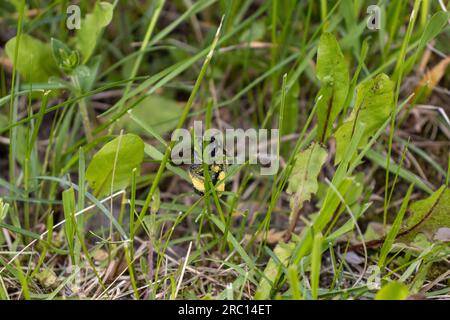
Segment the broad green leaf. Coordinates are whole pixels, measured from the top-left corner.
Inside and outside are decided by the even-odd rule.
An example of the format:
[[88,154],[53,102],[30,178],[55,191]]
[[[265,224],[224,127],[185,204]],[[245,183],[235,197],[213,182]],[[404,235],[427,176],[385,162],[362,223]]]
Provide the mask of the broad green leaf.
[[438,234],[438,230],[444,228],[450,228],[450,189],[444,185],[440,188],[429,197],[425,199],[414,202],[409,208],[409,217],[405,221],[404,226],[400,232],[402,235],[398,240],[402,242],[412,242],[418,234],[424,234],[428,240],[433,241]]
[[[152,136],[149,132],[154,132],[160,135],[175,129],[182,112],[182,108],[173,100],[159,96],[148,96],[132,109],[131,113],[132,118],[128,114],[123,117],[118,126],[125,128],[127,131],[145,135]],[[131,118],[140,119],[137,122]]]
[[8,41],[5,46],[5,50],[7,55],[16,66],[17,70],[23,78],[30,82],[47,82],[49,77],[58,74],[58,69],[52,56],[52,50],[49,44],[43,42],[28,35],[24,34],[20,37],[19,47],[18,49],[17,62],[15,59],[15,49],[17,40],[16,36]]
[[320,39],[317,54],[317,65],[316,74],[321,83],[321,88],[318,94],[317,121],[318,123],[317,138],[320,142],[324,143],[332,131],[333,124],[336,118],[342,109],[348,92],[349,84],[349,72],[347,64],[336,39],[331,33],[323,33]]
[[311,200],[311,195],[316,193],[318,189],[318,184],[317,180],[322,166],[325,162],[327,157],[327,151],[318,143],[313,142],[306,150],[302,151],[297,155],[291,175],[288,182],[287,193],[292,195],[290,201],[290,205],[292,210],[290,219],[292,219],[294,214],[302,208],[304,202]]
[[274,253],[278,261],[275,261],[272,257],[268,262],[264,271],[264,277],[261,278],[259,285],[255,294],[255,300],[265,300],[270,298],[270,293],[274,283],[280,275],[280,270],[282,266],[287,266],[288,261],[291,256],[293,250],[295,246],[294,242],[287,243],[279,242],[275,248]]
[[98,38],[105,27],[111,22],[113,15],[113,5],[107,2],[97,2],[93,12],[86,15],[86,16],[81,23],[81,29],[77,32],[76,39],[77,47],[80,51],[82,55],[83,59],[83,64],[87,62],[93,53],[97,43]]
[[86,171],[86,179],[93,190],[96,196],[101,196],[127,187],[131,181],[132,171],[135,167],[140,173],[140,166],[143,160],[144,154],[144,143],[141,138],[133,134],[128,134],[120,136],[109,142],[104,146],[95,154]]
[[350,115],[343,124],[339,127],[334,135],[336,139],[336,150],[335,163],[337,164],[341,161],[354,133],[356,124],[360,121],[366,125],[359,147],[364,146],[367,142],[368,138],[376,132],[389,116],[392,109],[394,84],[386,74],[380,74],[374,78],[366,81],[358,85],[355,106]]
[[409,291],[406,285],[400,282],[394,281],[386,285],[381,288],[378,292],[375,297],[375,300],[404,300],[408,297],[409,293]]

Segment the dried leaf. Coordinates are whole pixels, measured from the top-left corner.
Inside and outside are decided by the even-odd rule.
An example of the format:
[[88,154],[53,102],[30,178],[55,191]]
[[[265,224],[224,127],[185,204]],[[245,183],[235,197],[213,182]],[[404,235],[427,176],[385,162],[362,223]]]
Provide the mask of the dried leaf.
[[92,254],[92,258],[96,261],[99,262],[105,261],[108,257],[108,252],[102,249],[98,249]]
[[359,265],[363,263],[364,262],[364,258],[363,258],[354,252],[352,251],[350,251],[346,254],[345,259],[346,261],[351,264],[355,265]]
[[446,227],[442,227],[444,228],[439,228],[435,234],[433,239],[436,240],[446,242],[450,242],[450,228]]
[[57,277],[55,273],[52,269],[48,268],[45,268],[44,270],[40,272],[35,275],[36,279],[38,280],[41,285],[47,288],[51,287],[56,283],[57,279]]
[[[267,235],[262,234],[258,234],[255,240],[255,241],[259,243],[263,241],[264,240],[269,244],[276,244],[283,240],[284,237],[286,233],[286,230],[281,230],[281,231],[271,228],[273,229],[270,229]],[[244,237],[246,241],[249,241],[253,236],[253,234],[246,234]]]
[[447,68],[450,63],[450,55],[448,57],[441,61],[424,75],[415,89],[415,96],[414,100],[417,101],[426,99],[432,91],[437,84],[438,84],[445,74]]

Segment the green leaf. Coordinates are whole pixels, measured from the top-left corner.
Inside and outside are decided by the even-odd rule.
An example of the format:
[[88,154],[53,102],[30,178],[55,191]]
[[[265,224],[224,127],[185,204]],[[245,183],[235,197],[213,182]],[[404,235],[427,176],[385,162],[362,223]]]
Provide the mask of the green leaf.
[[334,121],[342,109],[348,92],[349,84],[349,72],[347,64],[336,39],[331,33],[323,33],[320,39],[317,54],[317,67],[316,72],[322,86],[318,94],[317,119],[318,124],[317,139],[323,144],[331,133]]
[[[144,151],[146,155],[153,159],[161,162],[164,156],[160,151],[151,145],[149,144],[145,144]],[[168,170],[179,176],[186,181],[191,182],[191,180],[188,174],[181,167],[172,165],[168,163],[166,166]]]
[[287,278],[288,281],[290,286],[290,290],[293,300],[301,300],[302,298],[300,286],[300,281],[298,277],[298,275],[297,266],[292,265],[288,267]]
[[3,203],[3,199],[1,197],[0,199],[0,222],[1,222],[5,219],[9,209],[9,204],[7,203]]
[[273,288],[273,284],[277,279],[280,275],[280,270],[282,266],[287,266],[288,261],[291,256],[295,246],[294,242],[287,243],[279,242],[273,251],[278,261],[272,258],[268,262],[264,271],[264,275],[261,279],[259,285],[255,294],[255,300],[265,300],[270,298],[271,289]]
[[411,184],[405,197],[403,200],[401,207],[387,235],[380,252],[380,257],[377,265],[383,268],[388,254],[389,253],[401,227],[404,215],[408,206],[409,200],[413,190],[414,185]]
[[292,219],[294,214],[302,208],[304,202],[311,200],[311,195],[316,193],[318,189],[318,185],[317,180],[322,166],[325,162],[327,157],[327,152],[320,144],[313,142],[306,150],[302,151],[297,155],[291,175],[289,178],[288,184],[287,193],[293,195],[290,200],[290,205],[292,210],[290,219]]
[[[27,128],[23,125],[17,125],[16,128],[16,137],[15,141],[16,155],[16,159],[22,166],[25,164],[25,160],[27,156],[27,150],[28,146],[27,137]],[[9,120],[7,116],[7,115],[0,113],[0,128],[5,128],[9,126]],[[36,162],[37,165],[39,165],[39,162]]]
[[[227,234],[227,240],[228,242],[233,248],[241,257],[247,265],[250,271],[255,268],[255,264],[243,247],[241,245],[237,239],[229,232]],[[219,229],[223,234],[226,229],[226,225],[216,216],[210,216],[211,220]]]
[[[17,161],[22,165],[24,165],[27,152],[27,130],[25,126],[23,125],[18,125],[16,128],[17,131],[16,136],[16,141],[15,145],[17,152]],[[4,128],[9,126],[9,120],[7,115],[3,114],[0,113],[0,128]]]
[[[124,116],[120,122],[120,127],[124,128],[128,131],[143,135],[152,136],[149,132],[154,132],[160,135],[168,132],[176,128],[179,119],[183,110],[174,100],[159,96],[148,96],[133,108],[131,112],[131,118],[128,114]],[[139,119],[137,121],[133,119]]]
[[[415,184],[415,186],[430,194],[433,193],[433,189],[430,188],[429,184],[425,183],[420,177],[406,169],[401,167],[397,164],[391,159],[391,163],[389,169],[390,172],[394,174],[398,173],[398,175],[407,181]],[[374,150],[368,150],[365,155],[367,158],[377,165],[385,169],[386,169],[386,157]]]
[[250,27],[244,31],[240,37],[239,38],[239,42],[249,43],[255,41],[261,41],[266,33],[266,28],[265,23],[263,20],[259,20],[253,23],[252,23]]
[[450,12],[440,11],[432,16],[426,26],[421,37],[419,45],[417,51],[420,52],[427,44],[429,42],[437,36],[447,24],[447,22],[450,17]]
[[22,228],[16,227],[12,225],[7,224],[2,222],[0,222],[0,228],[3,228],[11,231],[18,234],[34,239],[41,240],[40,235]]
[[66,44],[59,40],[54,38],[51,39],[51,44],[53,56],[58,67],[64,71],[69,72],[73,70],[80,62],[80,58],[78,50],[73,50],[69,48]]
[[97,2],[93,12],[86,15],[85,19],[81,23],[81,29],[77,32],[76,39],[77,46],[81,53],[83,58],[83,63],[87,62],[93,53],[97,43],[97,40],[105,27],[111,22],[113,15],[113,10],[114,8],[112,4],[105,2]]
[[413,241],[418,234],[424,234],[428,240],[433,241],[439,229],[444,228],[450,228],[450,190],[447,186],[443,185],[428,198],[414,202],[409,208],[409,218],[405,220],[405,224],[401,231],[402,236],[397,240],[408,243]]
[[71,254],[73,254],[76,227],[73,220],[75,212],[75,194],[73,188],[70,188],[62,192],[63,207],[64,211],[65,225],[65,234],[68,246]]
[[49,44],[43,42],[28,35],[23,34],[20,38],[17,58],[17,62],[15,59],[15,50],[17,39],[17,37],[12,38],[6,43],[5,50],[7,55],[16,66],[17,70],[23,78],[30,82],[47,82],[49,77],[58,74],[58,69],[52,56],[52,50]]
[[299,110],[299,99],[298,99],[300,92],[300,86],[297,80],[292,87],[287,93],[286,96],[285,113],[283,119],[283,127],[282,125],[283,130],[282,135],[286,135],[291,133],[296,132],[298,126]]
[[95,154],[86,171],[86,179],[93,190],[96,196],[102,196],[127,187],[131,181],[132,171],[135,167],[140,173],[140,166],[143,160],[144,154],[144,143],[141,138],[133,134],[128,134],[120,136],[109,142],[104,146]]
[[402,282],[393,281],[386,285],[381,288],[378,292],[375,297],[375,300],[404,300],[408,297],[409,293],[409,291],[405,284],[401,283]]
[[345,198],[347,193],[351,188],[354,183],[355,177],[346,177],[336,186],[337,192],[332,188],[328,188],[326,197],[320,209],[318,216],[314,220],[313,228],[318,232],[322,231],[325,227],[331,220],[334,214],[342,202],[340,195]]
[[311,294],[312,298],[316,300],[318,297],[318,292],[320,276],[321,267],[322,251],[322,242],[323,238],[322,233],[318,232],[314,237],[313,246],[311,256],[311,271],[310,275],[311,289]]
[[374,134],[390,115],[392,109],[394,85],[387,75],[381,74],[374,78],[366,81],[358,85],[355,106],[350,115],[343,124],[339,127],[334,135],[336,139],[336,150],[335,163],[338,164],[342,159],[354,133],[356,124],[360,121],[366,125],[359,147],[362,147],[366,144],[369,137]]
[[89,65],[80,65],[75,68],[72,73],[73,78],[76,79],[77,89],[78,90],[83,93],[85,92],[89,92],[92,88],[94,84],[98,71],[100,61],[99,57],[95,57],[90,61]]

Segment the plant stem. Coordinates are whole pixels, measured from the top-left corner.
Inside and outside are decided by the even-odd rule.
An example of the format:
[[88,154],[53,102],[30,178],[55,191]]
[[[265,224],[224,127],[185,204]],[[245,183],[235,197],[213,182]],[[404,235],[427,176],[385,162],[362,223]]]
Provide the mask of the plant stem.
[[82,121],[87,140],[88,143],[92,142],[93,138],[92,130],[90,122],[89,117],[88,111],[85,99],[83,98],[84,99],[80,99],[79,106],[80,110],[80,114],[82,118]]
[[[218,40],[223,21],[223,16],[208,54],[207,55],[193,89],[177,125],[176,130],[180,129],[183,125],[192,106],[197,93],[200,87],[200,85],[206,73],[209,64],[212,58],[213,53],[217,44]],[[163,158],[154,180],[148,193],[145,201],[138,218],[138,223],[135,228],[135,230],[139,227],[142,220],[149,206],[157,187],[170,156],[173,147],[176,141],[171,141],[166,150]]]

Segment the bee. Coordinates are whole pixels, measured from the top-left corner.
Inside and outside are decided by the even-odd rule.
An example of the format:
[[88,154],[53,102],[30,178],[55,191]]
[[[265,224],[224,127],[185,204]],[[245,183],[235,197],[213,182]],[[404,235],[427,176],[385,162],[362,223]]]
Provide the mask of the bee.
[[[192,164],[189,168],[189,174],[191,181],[196,193],[201,194],[199,195],[204,195],[206,189],[205,182],[204,168],[202,164]],[[215,189],[219,196],[225,189],[225,183],[224,179],[226,174],[225,173],[225,166],[222,164],[212,164],[208,166],[209,174],[213,185],[215,186]]]
[[[194,143],[193,154],[193,159],[195,164],[191,164],[188,171],[192,184],[196,193],[204,195],[206,189],[203,159],[203,154],[201,150],[203,150],[203,138],[198,138],[197,143],[197,147]],[[207,165],[209,176],[213,185],[215,186],[216,193],[220,196],[225,189],[226,163],[226,158],[219,157],[215,162]],[[215,136],[211,136],[208,142],[212,148],[209,155],[210,157],[215,158],[219,149],[223,151],[221,140],[216,138]],[[222,153],[219,151],[218,155]]]

